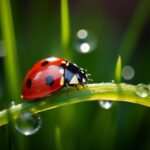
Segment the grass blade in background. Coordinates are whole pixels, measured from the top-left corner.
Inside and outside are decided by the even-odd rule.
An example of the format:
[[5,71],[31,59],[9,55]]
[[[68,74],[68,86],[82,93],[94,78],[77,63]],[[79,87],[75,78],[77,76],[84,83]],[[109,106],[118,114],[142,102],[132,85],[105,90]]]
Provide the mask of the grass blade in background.
[[[61,38],[62,54],[63,58],[73,61],[73,56],[70,44],[70,29],[69,12],[69,7],[68,0],[61,0]],[[63,120],[63,124],[60,129],[59,132],[60,133],[56,135],[60,137],[58,137],[54,140],[56,140],[56,146],[58,150],[63,149],[62,146],[61,142],[63,142],[63,139],[61,139],[60,134],[62,135],[66,133],[62,132],[65,131],[70,126],[70,122],[73,122],[74,120],[73,116],[75,112],[75,107],[73,104],[72,106],[65,108],[61,108],[59,112],[59,119],[62,120]],[[71,147],[68,149],[72,149]],[[62,128],[64,130],[61,130]],[[60,132],[61,131],[61,134]]]
[[122,69],[121,65],[122,67],[121,62],[121,57],[120,54],[117,60],[115,71],[115,81],[116,83],[120,83],[121,81],[121,73]]
[[71,52],[69,47],[70,37],[70,28],[69,15],[68,4],[68,0],[61,0],[61,41],[62,49],[63,57],[67,59],[70,59],[72,57]]
[[[12,14],[10,2],[9,0],[0,0],[0,14],[2,30],[2,36],[4,43],[4,50],[5,48],[6,55],[4,58],[4,66],[6,79],[7,89],[8,96],[6,96],[7,100],[4,102],[7,104],[5,105],[10,107],[11,103],[11,101],[19,102],[20,98],[20,90],[19,86],[20,80],[18,65],[17,60],[16,43],[15,38],[13,24]],[[9,121],[8,128],[8,141],[9,149],[19,149],[19,141],[21,141],[21,138],[15,134],[16,132],[16,130],[14,128],[14,121],[11,113],[8,109],[7,113],[7,117]]]
[[145,25],[148,20],[149,15],[150,11],[150,1],[148,0],[140,0],[138,6],[137,6],[132,18],[131,17],[131,22],[128,27],[126,32],[122,43],[120,49],[120,53],[125,63],[127,63],[130,59],[132,55],[133,51],[134,51],[143,28],[144,28]]
[[2,32],[6,54],[4,61],[4,65],[7,84],[7,88],[10,95],[13,101],[15,101],[19,100],[20,93],[19,84],[19,71],[17,63],[17,59],[16,44],[15,38],[13,25],[12,14],[9,0],[0,0],[0,10],[1,18]]
[[62,150],[61,137],[60,133],[60,129],[57,125],[56,127],[55,132],[55,139],[56,145],[55,143],[56,147],[56,150]]

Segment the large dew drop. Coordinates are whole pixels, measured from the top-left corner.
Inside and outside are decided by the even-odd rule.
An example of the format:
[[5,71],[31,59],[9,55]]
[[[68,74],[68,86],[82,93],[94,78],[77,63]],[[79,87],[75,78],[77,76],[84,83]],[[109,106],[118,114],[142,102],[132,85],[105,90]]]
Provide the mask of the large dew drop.
[[112,101],[104,101],[100,100],[99,102],[98,100],[99,105],[103,108],[106,109],[110,109],[113,103]]
[[138,84],[135,89],[136,94],[141,97],[147,97],[149,94],[149,89],[147,85],[143,84]]
[[25,111],[21,113],[20,113],[18,117],[16,118],[15,123],[15,127],[18,131],[24,135],[29,136],[27,135],[31,135],[37,132],[41,127],[42,121],[39,116],[39,115],[33,113],[29,111]]

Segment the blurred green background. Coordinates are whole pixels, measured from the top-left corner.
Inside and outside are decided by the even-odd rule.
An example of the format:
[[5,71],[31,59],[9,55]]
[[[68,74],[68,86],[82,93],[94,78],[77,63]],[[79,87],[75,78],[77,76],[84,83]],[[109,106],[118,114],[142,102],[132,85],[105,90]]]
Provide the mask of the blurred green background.
[[[114,73],[116,61],[120,53],[122,57],[123,66],[128,65],[132,66],[135,71],[135,75],[133,79],[129,81],[122,79],[123,82],[135,84],[142,83],[150,84],[150,73],[149,69],[150,59],[150,0],[91,0],[69,0],[70,33],[70,38],[69,49],[71,54],[70,58],[80,66],[87,69],[94,79],[94,83],[105,82],[111,82],[114,78]],[[41,129],[36,134],[29,136],[25,136],[21,134],[12,126],[11,132],[8,125],[0,127],[0,150],[14,149],[15,150],[49,149],[56,150],[89,150],[93,149],[110,150],[138,149],[146,150],[150,150],[150,109],[146,107],[135,104],[119,102],[113,104],[110,109],[104,109],[100,107],[97,101],[95,102],[89,102],[70,105],[40,113],[43,123]],[[61,20],[60,1],[56,0],[31,1],[29,0],[23,1],[15,0],[11,1],[11,6],[15,33],[17,52],[20,81],[18,81],[20,88],[18,95],[21,95],[22,82],[29,69],[38,61],[44,58],[54,56],[59,57],[63,57],[61,43]],[[9,90],[6,85],[6,80],[4,70],[4,61],[7,54],[1,46],[0,53],[0,108],[1,110],[10,105],[10,101],[16,100],[7,94]],[[88,42],[96,46],[88,53],[83,53],[76,49],[81,42],[77,37],[77,32],[82,29],[86,29],[89,33]],[[2,44],[2,31],[0,31],[0,39]]]

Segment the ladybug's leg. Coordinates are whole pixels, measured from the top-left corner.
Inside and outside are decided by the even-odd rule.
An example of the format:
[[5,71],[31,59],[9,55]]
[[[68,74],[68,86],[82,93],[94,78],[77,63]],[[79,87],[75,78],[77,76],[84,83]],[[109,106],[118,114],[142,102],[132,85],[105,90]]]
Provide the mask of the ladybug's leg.
[[66,84],[64,84],[67,95],[68,96],[69,96],[68,93],[68,88]]
[[86,89],[88,87],[86,83],[85,85]]
[[82,87],[85,88],[87,87],[87,85],[82,83]]
[[[68,92],[68,88],[67,85],[66,80],[64,80],[64,85],[66,90],[67,96],[69,96]],[[65,78],[65,74],[64,77]]]
[[74,85],[77,91],[79,90],[77,86],[78,85]]

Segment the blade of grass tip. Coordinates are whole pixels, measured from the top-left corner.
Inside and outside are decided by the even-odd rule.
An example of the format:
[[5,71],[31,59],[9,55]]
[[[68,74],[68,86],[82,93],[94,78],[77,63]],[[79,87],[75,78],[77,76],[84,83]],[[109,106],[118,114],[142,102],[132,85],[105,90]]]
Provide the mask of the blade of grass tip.
[[70,37],[70,28],[69,15],[68,4],[68,0],[61,0],[61,41],[63,56],[64,57],[67,59],[70,59],[71,55],[72,57],[71,52],[69,47]]
[[61,140],[60,135],[60,128],[57,126],[55,130],[55,140],[56,144],[54,145],[56,145],[56,149],[58,150],[62,150]]
[[115,77],[115,82],[118,83],[122,82],[121,81],[121,73],[122,69],[121,65],[122,67],[121,62],[121,56],[119,54],[117,61],[115,71],[115,75],[114,79]]
[[17,58],[16,47],[16,43],[14,33],[13,25],[12,14],[11,10],[10,1],[8,0],[0,0],[0,10],[1,18],[2,34],[4,42],[5,52],[6,50],[6,55],[4,61],[4,65],[6,78],[9,95],[10,96],[13,98],[13,101],[18,101],[20,96],[19,83],[19,70],[17,64]]
[[122,59],[123,57],[125,63],[127,63],[127,60],[128,62],[132,54],[135,49],[136,43],[137,45],[138,40],[143,28],[144,28],[145,25],[148,20],[150,11],[150,1],[148,0],[140,0],[138,5],[131,19],[131,22],[128,27],[126,32],[122,43],[120,49],[120,54],[122,55]]

